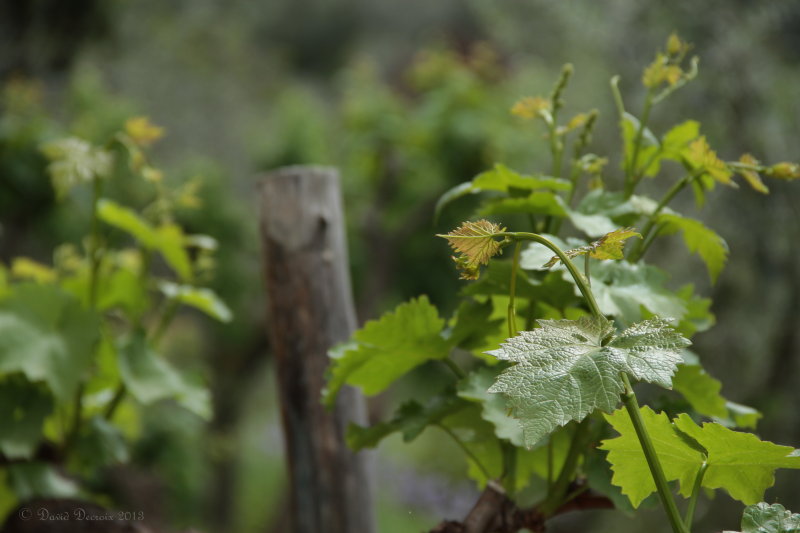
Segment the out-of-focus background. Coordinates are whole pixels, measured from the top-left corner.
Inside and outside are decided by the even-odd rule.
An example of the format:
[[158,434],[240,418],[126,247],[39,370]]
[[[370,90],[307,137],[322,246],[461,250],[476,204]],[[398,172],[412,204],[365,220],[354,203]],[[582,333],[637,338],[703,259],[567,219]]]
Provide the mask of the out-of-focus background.
[[[548,93],[563,63],[572,62],[576,71],[566,95],[568,109],[600,109],[595,145],[598,153],[612,151],[620,139],[607,80],[618,73],[628,105],[637,110],[642,98],[641,71],[673,30],[692,43],[701,60],[699,77],[651,118],[658,131],[687,118],[700,120],[712,146],[730,159],[747,150],[764,161],[798,160],[800,148],[800,0],[750,1],[508,0],[504,1],[272,0],[267,2],[198,0],[3,0],[0,11],[0,261],[23,255],[49,262],[53,245],[83,233],[68,204],[55,201],[38,145],[69,133],[100,142],[132,116],[145,114],[168,132],[152,152],[172,184],[198,177],[203,209],[182,214],[180,220],[194,231],[214,236],[221,244],[215,288],[236,315],[232,324],[217,325],[193,315],[180,316],[166,343],[171,359],[203,372],[213,389],[214,419],[208,424],[178,409],[161,408],[146,418],[131,464],[115,472],[120,508],[146,510],[148,522],[164,530],[255,533],[284,531],[283,458],[270,353],[266,339],[254,193],[260,172],[290,164],[312,163],[336,166],[342,173],[354,289],[360,321],[371,319],[405,299],[424,293],[440,308],[451,311],[458,286],[445,245],[432,234],[452,228],[467,211],[451,210],[434,226],[433,209],[438,195],[500,161],[525,172],[547,167],[549,153],[540,132],[507,112],[518,97]],[[692,281],[713,299],[718,325],[694,342],[710,373],[722,380],[726,397],[761,409],[760,437],[784,444],[800,445],[800,252],[800,189],[793,183],[772,183],[769,197],[749,191],[715,191],[700,217],[728,241],[732,259],[714,287],[709,284],[701,263],[667,247],[650,259],[671,272],[676,286]],[[379,531],[389,533],[427,530],[443,518],[462,518],[477,494],[451,444],[431,433],[406,446],[396,437],[381,445],[375,456]],[[667,531],[659,508],[628,517],[599,511],[567,517],[553,524],[552,531]],[[723,495],[700,505],[698,530],[738,529],[740,506]],[[800,476],[780,471],[768,497],[800,512]],[[370,408],[381,413],[380,397]],[[687,194],[685,211],[695,210]]]

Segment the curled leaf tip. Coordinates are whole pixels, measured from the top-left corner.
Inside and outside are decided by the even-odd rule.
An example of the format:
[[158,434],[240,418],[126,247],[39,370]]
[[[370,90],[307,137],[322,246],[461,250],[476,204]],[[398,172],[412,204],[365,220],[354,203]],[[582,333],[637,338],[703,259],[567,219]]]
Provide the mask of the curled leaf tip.
[[474,222],[464,222],[456,229],[445,235],[437,235],[448,240],[449,245],[460,255],[452,257],[461,273],[461,279],[477,279],[479,274],[479,266],[488,264],[489,260],[500,251],[503,242],[494,239],[506,229],[485,219]]

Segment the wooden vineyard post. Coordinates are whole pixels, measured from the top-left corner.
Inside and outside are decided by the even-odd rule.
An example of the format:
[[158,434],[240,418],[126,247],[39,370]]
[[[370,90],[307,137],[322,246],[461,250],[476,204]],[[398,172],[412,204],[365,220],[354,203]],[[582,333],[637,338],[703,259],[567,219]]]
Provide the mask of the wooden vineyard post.
[[261,234],[271,350],[275,358],[290,487],[292,533],[375,533],[369,481],[364,456],[355,454],[347,448],[344,435],[348,422],[366,423],[364,399],[353,389],[342,390],[334,408],[329,411],[320,402],[329,347],[349,338],[356,325],[348,266],[344,219],[337,170],[332,168],[305,166],[284,167],[267,174],[261,182]]

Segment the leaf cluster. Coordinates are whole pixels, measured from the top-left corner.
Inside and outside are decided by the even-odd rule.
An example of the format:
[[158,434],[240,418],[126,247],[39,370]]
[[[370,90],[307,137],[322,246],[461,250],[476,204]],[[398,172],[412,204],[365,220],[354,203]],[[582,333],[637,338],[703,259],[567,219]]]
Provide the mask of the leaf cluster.
[[[58,197],[77,211],[79,204],[73,200],[75,189],[88,189],[91,199],[88,225],[81,244],[65,243],[54,249],[52,265],[21,256],[12,260],[10,268],[0,264],[0,397],[5,398],[0,409],[0,477],[7,480],[16,498],[73,496],[86,489],[81,483],[96,476],[99,468],[129,460],[130,440],[137,438],[141,409],[168,400],[205,419],[211,417],[209,390],[198,380],[160,354],[159,342],[181,306],[189,306],[221,322],[231,321],[231,311],[213,291],[203,286],[211,274],[216,241],[206,235],[192,235],[176,222],[175,211],[197,206],[194,183],[175,188],[166,185],[163,173],[149,160],[146,149],[164,133],[144,117],[135,117],[101,146],[75,136],[46,143],[41,150],[49,162],[47,169]],[[138,179],[150,188],[150,202],[145,205],[126,205],[126,200],[106,198],[107,183]]]
[[[798,468],[798,452],[733,428],[755,428],[761,413],[722,397],[722,384],[704,369],[699,356],[687,350],[691,337],[715,324],[709,299],[697,294],[693,285],[673,286],[666,268],[645,262],[647,250],[662,237],[679,233],[688,251],[703,260],[712,283],[717,281],[729,256],[725,239],[699,220],[672,210],[669,204],[687,188],[693,191],[698,209],[718,184],[736,188],[737,175],[759,194],[769,192],[762,178],[794,179],[798,168],[789,163],[764,165],[749,153],[728,161],[712,149],[697,120],[685,120],[658,136],[647,127],[651,112],[698,75],[698,59],[686,57],[691,46],[673,34],[641,76],[647,95],[638,117],[627,110],[615,77],[611,84],[621,134],[619,156],[591,153],[591,137],[599,116],[593,109],[560,121],[573,68],[567,64],[549,96],[525,96],[510,109],[525,127],[543,127],[553,165],[545,172],[527,173],[498,164],[444,193],[435,207],[436,217],[469,196],[474,217],[446,235],[462,279],[471,280],[461,291],[463,302],[449,321],[444,320],[424,296],[405,304],[356,332],[351,341],[332,350],[329,383],[324,400],[329,406],[342,386],[355,385],[368,395],[381,393],[422,365],[451,373],[453,381],[432,391],[420,386],[422,398],[407,398],[389,420],[367,427],[350,426],[347,439],[354,449],[377,446],[385,437],[399,432],[408,443],[428,428],[440,428],[464,450],[468,474],[481,485],[494,478],[512,499],[522,487],[536,487],[545,494],[534,511],[548,518],[576,496],[569,488],[599,493],[619,507],[636,506],[657,490],[675,532],[688,532],[700,489],[722,489],[749,506],[761,500],[777,468]],[[667,390],[673,418],[638,405],[633,384],[647,382]],[[662,181],[667,192],[658,199],[636,193],[644,178]],[[748,524],[772,514],[789,523],[795,519],[762,506],[747,508]],[[685,519],[679,516],[668,481],[690,500]],[[669,165],[685,173],[676,181],[666,169]],[[620,160],[620,169],[608,169],[608,160]],[[621,436],[608,439],[610,428]]]

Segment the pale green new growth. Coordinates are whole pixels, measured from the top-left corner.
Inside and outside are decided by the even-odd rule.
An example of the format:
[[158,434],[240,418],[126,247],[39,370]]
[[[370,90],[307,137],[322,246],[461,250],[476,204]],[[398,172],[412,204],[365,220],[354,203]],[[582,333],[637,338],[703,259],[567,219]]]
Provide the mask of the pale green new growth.
[[683,395],[693,408],[702,415],[723,418],[729,416],[725,398],[721,395],[722,383],[710,376],[700,365],[680,365],[673,379],[673,386],[676,391]]
[[113,160],[111,153],[105,150],[93,146],[86,141],[75,137],[70,137],[48,143],[42,147],[42,151],[49,161],[48,170],[51,176],[53,186],[59,198],[63,198],[73,187],[82,183],[88,183],[98,178],[105,178],[111,172]]
[[722,237],[699,221],[673,213],[660,214],[657,220],[661,226],[660,234],[672,234],[680,231],[686,246],[690,252],[698,254],[705,263],[712,282],[715,282],[719,274],[722,270],[727,260],[728,252],[728,246]]
[[172,299],[178,302],[195,308],[199,310],[221,322],[229,322],[233,319],[233,314],[226,304],[222,301],[216,293],[210,289],[188,285],[181,285],[171,282],[163,281],[158,284],[159,289],[168,299]]
[[[572,249],[564,252],[567,257],[572,258],[583,255],[587,255],[592,258],[603,260],[620,260],[624,258],[623,247],[626,240],[632,237],[637,236],[641,238],[641,235],[632,228],[620,228],[604,235],[597,240],[587,245]],[[558,256],[553,256],[542,268],[549,268],[556,265],[560,260]]]
[[453,258],[462,272],[461,279],[477,279],[480,266],[488,264],[490,258],[498,253],[502,245],[501,241],[496,240],[496,235],[505,231],[505,229],[487,220],[480,220],[476,222],[465,222],[458,228],[445,235],[437,235],[448,240],[451,247],[461,255]]
[[504,393],[516,417],[521,420],[525,445],[529,447],[558,427],[572,420],[581,420],[597,408],[610,413],[618,405],[624,386],[621,376],[623,372],[639,380],[654,383],[667,388],[671,387],[671,377],[681,359],[680,350],[691,344],[661,319],[652,319],[634,325],[615,336],[613,324],[604,318],[583,317],[577,321],[563,320],[554,321],[540,320],[541,328],[524,332],[508,340],[498,349],[488,353],[500,359],[518,363],[500,374],[489,392]]

